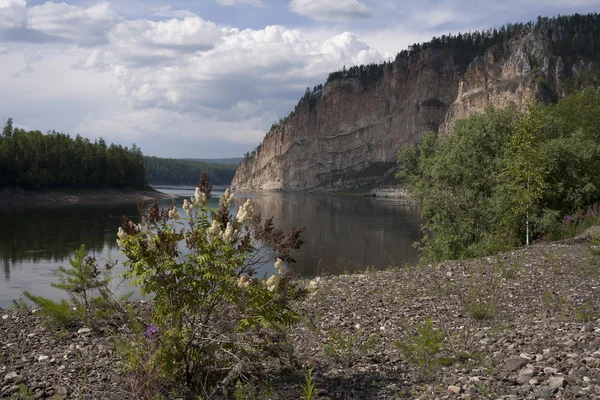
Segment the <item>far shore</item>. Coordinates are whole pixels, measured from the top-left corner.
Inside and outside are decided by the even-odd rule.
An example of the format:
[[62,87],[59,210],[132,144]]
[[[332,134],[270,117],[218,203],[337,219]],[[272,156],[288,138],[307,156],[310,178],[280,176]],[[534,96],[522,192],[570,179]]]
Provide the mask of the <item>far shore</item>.
[[37,191],[18,188],[5,188],[0,190],[0,211],[19,209],[24,209],[34,207],[56,207],[72,205],[111,204],[116,204],[135,203],[141,201],[163,200],[177,198],[174,195],[160,192],[152,188],[144,189],[116,188],[84,189],[46,190]]

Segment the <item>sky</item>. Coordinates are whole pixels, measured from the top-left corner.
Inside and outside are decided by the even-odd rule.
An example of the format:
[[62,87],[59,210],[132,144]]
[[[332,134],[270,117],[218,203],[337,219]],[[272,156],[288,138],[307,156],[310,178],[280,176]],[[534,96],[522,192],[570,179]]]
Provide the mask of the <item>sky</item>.
[[428,40],[433,36],[499,26],[507,22],[524,22],[542,16],[600,11],[600,0],[399,0],[128,0],[108,1],[80,0],[52,1],[0,0],[0,116],[2,120],[12,117],[15,125],[26,129],[55,130],[94,139],[101,137],[107,141],[129,146],[135,142],[146,155],[179,158],[216,158],[241,156],[258,145],[271,124],[291,111],[306,89],[325,82],[329,72],[353,65],[387,60],[410,44]]

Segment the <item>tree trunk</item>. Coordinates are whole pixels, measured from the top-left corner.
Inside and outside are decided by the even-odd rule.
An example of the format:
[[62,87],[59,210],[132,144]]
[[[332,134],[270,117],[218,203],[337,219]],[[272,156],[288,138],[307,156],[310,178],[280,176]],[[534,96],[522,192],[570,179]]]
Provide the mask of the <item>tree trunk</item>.
[[528,247],[529,243],[529,212],[526,212],[526,244]]

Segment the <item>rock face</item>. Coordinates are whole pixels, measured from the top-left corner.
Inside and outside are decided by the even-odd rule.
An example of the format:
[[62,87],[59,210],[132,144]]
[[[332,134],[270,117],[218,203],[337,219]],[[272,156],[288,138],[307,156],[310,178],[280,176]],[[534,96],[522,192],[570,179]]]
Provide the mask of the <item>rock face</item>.
[[560,31],[532,31],[487,49],[482,55],[466,60],[451,49],[425,49],[414,60],[396,59],[376,81],[365,85],[356,78],[348,78],[327,82],[321,95],[313,101],[301,102],[297,110],[284,125],[268,133],[259,147],[241,162],[232,183],[233,189],[334,190],[341,190],[367,186],[380,187],[392,182],[398,152],[405,143],[418,143],[429,131],[450,132],[454,120],[482,110],[489,106],[505,107],[513,103],[521,108],[529,98],[551,103],[564,95],[566,81],[591,66],[589,61],[575,55],[567,61],[552,52],[556,41],[561,40]]

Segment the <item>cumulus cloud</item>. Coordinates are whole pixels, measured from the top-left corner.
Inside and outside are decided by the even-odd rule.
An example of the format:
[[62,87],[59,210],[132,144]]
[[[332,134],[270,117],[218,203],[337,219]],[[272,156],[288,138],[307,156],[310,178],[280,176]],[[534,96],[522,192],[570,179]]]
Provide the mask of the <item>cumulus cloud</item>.
[[220,5],[224,6],[245,5],[250,5],[260,7],[264,6],[264,3],[260,0],[216,0]]
[[23,57],[25,64],[24,68],[12,74],[15,77],[20,77],[33,74],[35,71],[33,67],[34,62],[37,62],[43,59],[43,56],[37,52],[26,52]]
[[[309,40],[297,31],[280,26],[268,26],[261,30],[227,31],[212,49],[184,54],[163,63],[162,68],[146,67],[139,64],[128,65],[130,58],[125,52],[113,54],[115,76],[120,84],[120,93],[135,108],[148,108],[177,109],[228,120],[231,116],[229,111],[237,104],[253,105],[255,112],[266,112],[264,99],[285,101],[288,108],[299,97],[307,83],[321,83],[328,72],[344,64],[349,65],[379,61],[384,56],[368,46],[354,35],[346,32],[322,43]],[[156,50],[150,47],[147,54],[154,55]],[[139,53],[138,57],[144,57],[145,53]]]
[[364,4],[356,0],[291,0],[288,7],[297,14],[309,17],[316,20],[323,21],[348,21],[369,18],[372,16],[372,11]]
[[[78,113],[64,114],[63,105],[45,108],[43,116],[54,122],[41,125],[36,121],[21,121],[26,124],[44,129],[55,128],[123,143],[137,142],[149,154],[176,156],[200,156],[189,152],[192,146],[206,147],[207,141],[223,148],[234,149],[228,155],[242,154],[258,143],[273,122],[291,110],[306,88],[323,82],[329,72],[342,66],[379,61],[385,56],[349,32],[331,34],[324,38],[307,37],[298,30],[278,25],[267,26],[262,29],[238,29],[208,21],[191,12],[164,7],[149,11],[158,20],[140,19],[126,19],[116,15],[107,3],[103,2],[87,8],[73,6],[62,3],[50,3],[28,8],[21,3],[10,7],[26,16],[19,28],[45,35],[43,40],[20,37],[36,50],[24,55],[15,43],[10,54],[0,62],[11,66],[11,79],[19,81],[19,92],[31,94],[35,92],[56,93],[55,71],[79,77],[77,82],[64,86],[60,98],[68,97],[77,104]],[[0,103],[5,111],[19,119],[18,103]],[[95,95],[83,77],[102,89]],[[0,80],[0,87],[13,84]],[[36,45],[54,40],[52,45]],[[44,58],[33,56],[44,53]],[[61,23],[69,25],[61,29]]]
[[195,13],[185,10],[173,10],[171,5],[163,6],[152,9],[151,17],[170,18],[178,18],[195,17],[196,15]]
[[87,8],[69,5],[65,3],[59,3],[47,2],[42,5],[31,7],[27,9],[27,28],[44,33],[53,37],[67,41],[85,45],[94,45],[106,42],[106,33],[120,18],[111,8],[110,3],[106,2],[102,2]]
[[4,30],[13,29],[23,26],[27,22],[26,8],[26,4],[25,0],[0,0],[0,31]]
[[63,42],[74,43],[85,46],[94,46],[107,42],[106,33],[115,23],[121,19],[112,9],[109,2],[100,2],[87,8],[49,1],[41,5],[27,7],[25,0],[0,0],[0,38],[6,41],[39,43],[46,42]]
[[[0,90],[11,93],[10,97],[0,97],[0,109],[20,124],[43,130],[56,129],[128,144],[135,140],[147,154],[177,157],[201,157],[211,152],[220,156],[236,156],[250,150],[261,138],[272,122],[292,110],[307,86],[323,83],[329,72],[354,65],[381,61],[412,43],[429,39],[432,35],[481,28],[534,17],[548,3],[555,14],[571,11],[560,0],[521,2],[511,0],[477,4],[463,0],[423,0],[417,3],[404,3],[369,0],[295,0],[275,4],[250,24],[255,29],[239,29],[224,22],[239,20],[239,15],[216,5],[266,5],[262,0],[216,0],[196,8],[190,3],[190,11],[173,9],[170,5],[147,9],[147,15],[137,13],[137,19],[126,18],[117,13],[122,3],[101,1],[83,6],[51,1],[33,7],[24,0],[0,0],[0,64],[6,73],[0,75]],[[281,25],[268,25],[274,14],[287,6],[290,11],[316,20],[337,22],[320,24],[297,18],[305,23],[292,28]],[[585,12],[600,0],[572,0]],[[377,29],[366,20],[377,10]],[[208,16],[219,16],[219,22],[209,21]]]
[[220,28],[214,23],[206,21],[198,16],[189,16],[182,19],[175,18],[164,21],[136,20],[125,21],[118,24],[107,34],[113,51],[125,65],[144,65],[169,62],[183,54],[188,54],[197,51],[205,51],[210,49],[221,40],[221,36],[229,34],[231,30],[224,28]]

